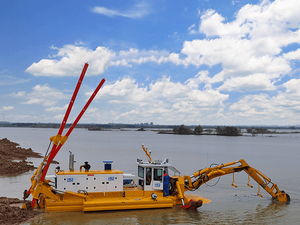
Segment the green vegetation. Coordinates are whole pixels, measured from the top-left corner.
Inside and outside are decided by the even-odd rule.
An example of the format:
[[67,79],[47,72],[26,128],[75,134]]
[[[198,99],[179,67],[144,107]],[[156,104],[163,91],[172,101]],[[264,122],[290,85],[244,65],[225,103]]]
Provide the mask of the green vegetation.
[[258,134],[263,134],[270,133],[272,132],[267,129],[261,128],[248,128],[246,129],[247,133]]
[[179,134],[186,135],[193,134],[200,135],[203,131],[203,127],[199,125],[194,128],[194,131],[190,128],[183,125],[179,126],[181,127],[174,127],[173,130],[174,134]]
[[237,128],[232,126],[222,127],[222,128],[218,126],[216,129],[217,135],[232,136],[240,136],[241,134],[241,129],[237,129]]
[[203,131],[203,127],[200,125],[196,126],[194,129],[194,133],[197,135],[201,134]]
[[186,135],[188,134],[192,134],[193,132],[191,129],[183,125],[182,124],[179,128],[175,127],[173,129],[174,134],[182,134]]

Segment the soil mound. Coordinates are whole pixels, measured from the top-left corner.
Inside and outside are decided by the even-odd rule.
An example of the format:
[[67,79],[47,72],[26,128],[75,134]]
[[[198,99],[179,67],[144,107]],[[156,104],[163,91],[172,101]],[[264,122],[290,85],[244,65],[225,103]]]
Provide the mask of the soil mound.
[[[35,169],[31,162],[26,162],[27,158],[43,158],[40,154],[35,152],[30,148],[28,149],[22,148],[16,143],[12,142],[5,138],[0,140],[0,176],[16,176]],[[0,197],[0,224],[10,224],[18,224],[23,223],[41,213],[37,211],[23,209],[19,206],[21,206],[25,203],[30,205],[30,201],[22,201],[17,198]]]
[[30,147],[29,149],[21,148],[17,143],[9,141],[8,139],[4,138],[5,139],[0,139],[0,176],[8,176],[6,175],[15,176],[20,175],[31,170],[33,170],[36,168],[32,165],[32,162],[27,162],[26,159],[29,158],[42,158],[42,156],[38,153],[34,152]]
[[11,204],[16,204],[21,203],[19,204],[26,203],[16,198],[14,198],[0,197],[0,224],[7,225],[15,224],[19,224],[25,222],[34,217],[38,215],[43,212],[23,209],[17,206],[11,206]]

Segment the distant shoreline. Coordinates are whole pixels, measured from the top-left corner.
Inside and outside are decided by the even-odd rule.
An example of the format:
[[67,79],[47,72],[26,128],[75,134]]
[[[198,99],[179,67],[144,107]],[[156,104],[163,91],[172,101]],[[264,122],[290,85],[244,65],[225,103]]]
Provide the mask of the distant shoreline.
[[[174,133],[174,131],[173,130],[161,129],[152,129],[150,128],[146,129],[142,128],[138,128],[140,129],[135,129],[132,131],[146,131],[157,132],[157,134],[162,134],[181,135],[206,135],[225,136],[231,136],[229,135],[225,135],[217,134],[215,131],[211,130],[205,130],[201,133],[200,134],[190,133],[184,134]],[[241,134],[239,135],[231,135],[234,136],[252,136],[263,135],[270,134],[268,135],[279,134],[293,134],[300,133],[300,131],[282,132],[278,132],[275,130],[270,131],[268,130],[264,130],[260,132],[247,133],[249,132],[241,132]],[[102,132],[109,131],[119,130],[122,131],[131,131],[133,130],[123,129],[111,129],[95,128],[91,128],[93,129],[88,129],[88,131],[104,131]]]
[[[227,136],[245,136],[270,135],[267,137],[275,137],[272,135],[281,134],[293,134],[300,133],[300,128],[293,126],[280,127],[270,126],[272,127],[254,126],[200,126],[171,125],[155,125],[146,123],[148,124],[83,124],[79,124],[75,127],[78,129],[86,129],[89,131],[113,131],[117,130],[122,131],[148,131],[157,132],[157,134],[185,135],[204,135]],[[0,127],[21,128],[44,128],[59,129],[60,124],[39,123],[0,123]],[[66,124],[65,128],[68,129],[72,124]],[[200,127],[200,131],[196,129]],[[281,131],[283,130],[289,130],[287,131]]]
[[[138,129],[142,128],[147,129],[173,129],[174,127],[178,127],[181,125],[163,125],[148,123],[127,124],[117,123],[110,123],[108,124],[77,124],[76,128],[97,129],[97,128],[108,129],[128,129],[126,128],[134,129],[134,128]],[[273,130],[288,129],[300,129],[300,125],[288,126],[276,126],[260,125],[262,126],[256,125],[200,125],[205,129],[215,129],[218,127],[229,126],[233,126],[239,129],[255,128],[256,129],[269,129]],[[60,125],[59,123],[12,123],[3,121],[1,122],[0,120],[0,127],[20,127],[43,128],[55,128],[59,129]],[[184,125],[184,126],[192,129],[199,125]],[[65,128],[69,128],[72,124],[71,123],[67,123],[65,127]]]

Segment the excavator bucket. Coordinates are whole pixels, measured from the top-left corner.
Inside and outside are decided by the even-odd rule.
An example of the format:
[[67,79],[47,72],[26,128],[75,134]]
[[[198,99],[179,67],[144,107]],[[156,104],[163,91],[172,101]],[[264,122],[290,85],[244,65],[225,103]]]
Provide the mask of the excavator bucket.
[[280,191],[282,192],[276,194],[276,196],[273,200],[281,202],[290,202],[290,196],[286,193],[284,191]]
[[186,209],[196,209],[201,206],[202,206],[203,203],[202,200],[199,200],[197,201],[193,199],[191,199],[188,203],[182,206],[181,207],[181,208]]

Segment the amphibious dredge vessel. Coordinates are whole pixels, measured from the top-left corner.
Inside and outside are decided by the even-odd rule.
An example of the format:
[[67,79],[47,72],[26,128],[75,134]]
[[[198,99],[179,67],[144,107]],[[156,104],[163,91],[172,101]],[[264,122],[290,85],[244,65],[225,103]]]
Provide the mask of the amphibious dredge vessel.
[[[33,198],[30,207],[34,208],[38,207],[43,208],[47,211],[92,211],[115,210],[157,208],[166,208],[181,204],[184,209],[196,208],[204,204],[210,202],[210,200],[200,196],[187,194],[184,192],[194,190],[214,178],[229,174],[233,174],[237,172],[244,171],[248,174],[249,178],[248,187],[251,177],[263,188],[270,194],[275,201],[287,202],[291,199],[284,191],[280,191],[276,184],[272,183],[269,178],[257,170],[248,165],[243,159],[233,162],[203,169],[196,172],[191,176],[183,175],[169,163],[168,159],[152,161],[151,154],[143,144],[142,147],[147,157],[147,162],[137,158],[137,180],[136,184],[129,174],[125,174],[119,170],[113,169],[112,161],[103,161],[104,165],[103,170],[91,170],[88,162],[80,166],[79,170],[74,170],[74,156],[70,151],[70,165],[67,171],[57,167],[54,176],[46,177],[47,172],[50,164],[69,136],[95,96],[103,84],[105,80],[102,80],[66,134],[62,137],[62,133],[79,89],[88,66],[88,64],[85,64],[63,120],[57,135],[50,138],[50,144],[53,143],[51,151],[48,153],[48,149],[42,162],[35,172],[31,179],[32,185],[29,190],[24,190],[24,200],[31,194]],[[167,185],[168,191],[164,190],[164,184],[166,180],[165,173],[170,177],[169,183]],[[23,208],[29,208],[29,206],[24,205]]]

